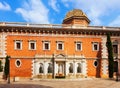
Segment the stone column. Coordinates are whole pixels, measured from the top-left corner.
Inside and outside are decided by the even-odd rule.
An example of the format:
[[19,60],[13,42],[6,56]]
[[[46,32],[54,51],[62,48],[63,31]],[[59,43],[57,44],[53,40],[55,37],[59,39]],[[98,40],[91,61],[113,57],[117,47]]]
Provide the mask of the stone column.
[[73,65],[73,72],[75,76],[76,73],[76,60],[72,61],[74,62]]
[[69,72],[68,69],[69,68],[68,61],[66,61],[65,64],[65,75],[67,76]]
[[36,66],[35,65],[35,59],[33,59],[32,62],[32,76],[33,78],[36,74],[35,69]]
[[56,62],[54,60],[53,62],[53,78],[55,78],[56,69],[55,65],[56,67]]
[[82,59],[81,63],[82,67],[81,65],[82,73],[83,74],[86,76],[87,76],[87,64],[85,59]]
[[47,62],[45,58],[44,63],[44,78],[46,78],[47,72]]

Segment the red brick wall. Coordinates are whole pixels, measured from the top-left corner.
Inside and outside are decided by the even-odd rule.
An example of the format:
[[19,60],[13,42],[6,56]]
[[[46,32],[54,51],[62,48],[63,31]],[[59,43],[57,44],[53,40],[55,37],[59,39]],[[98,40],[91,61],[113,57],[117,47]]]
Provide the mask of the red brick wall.
[[97,61],[99,62],[99,63],[97,67],[94,66],[94,62],[95,60],[90,59],[88,60],[87,61],[87,68],[88,66],[87,70],[87,74],[88,76],[101,77],[101,73],[102,75],[101,70],[101,59]]
[[[7,39],[7,54],[13,56],[25,56],[34,57],[35,54],[45,54],[45,52],[50,55],[54,53],[54,52],[59,53],[65,53],[65,55],[67,51],[67,54],[71,55],[75,54],[77,55],[84,54],[85,57],[97,57],[100,52],[94,51],[92,49],[92,42],[99,42],[100,44],[101,40],[100,38],[71,38],[70,36],[68,37],[49,37],[51,36],[45,37],[40,37],[24,36],[8,36]],[[14,40],[22,40],[23,42],[22,50],[15,50],[14,47]],[[50,49],[52,50],[45,51],[43,50],[43,46],[42,41],[44,40],[48,40],[52,42],[50,42],[51,46]],[[36,44],[37,42],[36,47],[38,49],[34,50],[29,50],[28,48],[28,44],[29,44],[28,40],[36,40]],[[56,51],[56,47],[57,49],[56,44],[57,46],[56,41],[64,41],[64,49],[63,51],[57,50]],[[82,43],[82,51],[76,51],[75,48],[75,41],[81,41]]]
[[21,62],[21,66],[19,67],[17,67],[15,63],[17,59],[15,59],[11,58],[10,61],[10,73],[11,77],[31,77],[32,73],[32,63],[31,59],[27,59],[29,58],[26,59],[20,58],[19,59]]
[[[58,37],[46,36],[7,36],[7,54],[11,56],[12,57],[16,57],[14,56],[21,57],[23,58],[19,58],[17,59],[21,59],[22,63],[21,67],[20,68],[16,68],[14,62],[15,64],[15,58],[12,58],[11,61],[11,75],[13,76],[17,74],[19,74],[19,76],[30,76],[32,75],[30,69],[32,65],[32,59],[26,58],[26,59],[23,57],[29,57],[34,58],[35,54],[41,54],[39,55],[43,54],[43,56],[46,52],[46,55],[51,55],[55,53],[57,54],[64,53],[62,54],[73,55],[79,55],[83,54],[87,60],[87,58],[94,58],[101,57],[101,51],[93,51],[92,48],[92,42],[99,42],[101,45],[100,41],[101,43],[101,38],[96,38],[98,37],[94,38],[88,37],[89,38],[80,37],[82,38],[78,37],[71,37],[71,35],[68,35],[68,37],[62,37],[56,36]],[[92,75],[92,76],[94,75],[95,77],[96,73],[96,69],[93,65],[93,62],[91,61],[87,61],[88,67],[87,65],[88,71],[88,75]],[[14,40],[22,40],[22,50],[14,50]],[[50,44],[51,45],[50,50],[46,51],[43,50],[43,45],[42,41],[44,40],[48,40],[51,41]],[[36,40],[36,50],[30,50],[28,49],[29,45],[28,47],[29,43],[28,40]],[[56,51],[57,46],[56,41],[64,41],[64,49],[63,51],[57,50]],[[75,41],[81,41],[82,43],[82,51],[76,51],[75,48]],[[23,70],[27,69],[29,70],[25,71]],[[19,72],[18,69],[20,70],[20,73],[17,72]],[[28,74],[25,74],[26,73]]]
[[71,19],[69,20],[64,22],[63,24],[79,24],[81,27],[81,25],[88,26],[89,24],[86,20],[82,19],[84,20],[80,19],[82,20],[78,19]]

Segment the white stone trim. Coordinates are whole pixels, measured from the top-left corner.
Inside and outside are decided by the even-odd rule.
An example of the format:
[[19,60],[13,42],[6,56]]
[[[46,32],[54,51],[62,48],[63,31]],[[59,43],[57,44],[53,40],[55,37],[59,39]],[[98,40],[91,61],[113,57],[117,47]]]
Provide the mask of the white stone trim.
[[102,58],[108,58],[107,55],[108,55],[107,50],[106,44],[107,38],[108,37],[102,37],[101,48],[102,53],[101,51]]
[[32,73],[32,77],[34,77],[35,73],[35,59],[32,60],[32,65],[31,63],[32,67],[31,69]]
[[102,74],[104,75],[108,75],[108,60],[107,59],[103,59],[102,62]]
[[69,38],[67,37],[72,38],[100,38],[104,36],[104,35],[99,36],[91,35],[83,36],[85,35],[79,35],[75,36],[77,35],[64,34],[58,36],[58,34],[29,34],[31,33],[27,34],[29,33],[22,34],[24,33],[20,34],[15,33],[13,34],[9,34],[9,36],[34,36],[38,37],[36,36],[46,37],[50,36],[51,37],[57,37],[55,38],[60,37],[66,38],[65,37]]
[[2,58],[6,57],[6,48],[7,44],[6,46],[7,42],[6,44],[7,38],[7,34],[3,32],[1,33],[0,34],[0,57]]

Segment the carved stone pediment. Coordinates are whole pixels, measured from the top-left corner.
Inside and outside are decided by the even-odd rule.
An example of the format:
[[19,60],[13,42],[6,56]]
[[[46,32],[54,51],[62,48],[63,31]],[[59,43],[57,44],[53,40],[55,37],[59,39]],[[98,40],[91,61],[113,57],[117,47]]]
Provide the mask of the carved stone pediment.
[[62,54],[58,54],[54,56],[54,60],[57,61],[66,61],[66,55]]
[[67,55],[61,54],[59,54],[54,57],[59,59],[60,57],[60,59],[64,58],[65,60],[66,56]]

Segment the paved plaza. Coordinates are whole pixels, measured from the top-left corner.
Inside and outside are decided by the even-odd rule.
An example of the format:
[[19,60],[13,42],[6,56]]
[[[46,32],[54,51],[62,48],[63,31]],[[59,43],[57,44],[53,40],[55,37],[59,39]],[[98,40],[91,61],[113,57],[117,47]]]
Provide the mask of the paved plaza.
[[90,79],[72,79],[74,80],[70,79],[60,79],[44,80],[24,80],[17,82],[11,82],[11,84],[6,84],[8,83],[4,81],[0,81],[0,88],[120,88],[120,81],[116,82],[115,79],[110,79],[112,80],[108,79],[92,78]]

